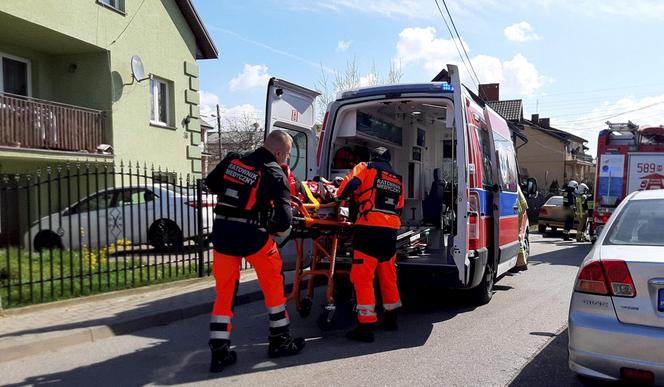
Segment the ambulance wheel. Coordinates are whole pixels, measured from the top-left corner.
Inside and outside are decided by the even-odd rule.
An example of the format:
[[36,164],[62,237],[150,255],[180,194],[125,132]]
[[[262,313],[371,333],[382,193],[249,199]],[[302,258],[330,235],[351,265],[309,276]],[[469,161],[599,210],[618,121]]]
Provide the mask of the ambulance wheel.
[[487,263],[483,277],[480,283],[475,288],[471,289],[471,295],[472,303],[476,305],[483,305],[488,303],[491,299],[493,295],[494,277],[494,272],[492,266]]
[[317,322],[317,326],[323,331],[327,331],[335,329],[336,325],[336,310],[333,309],[331,310],[324,308],[320,315],[318,317]]
[[303,298],[300,302],[300,306],[298,310],[299,315],[303,318],[305,318],[309,316],[311,312],[312,306],[313,304],[311,299],[309,298]]

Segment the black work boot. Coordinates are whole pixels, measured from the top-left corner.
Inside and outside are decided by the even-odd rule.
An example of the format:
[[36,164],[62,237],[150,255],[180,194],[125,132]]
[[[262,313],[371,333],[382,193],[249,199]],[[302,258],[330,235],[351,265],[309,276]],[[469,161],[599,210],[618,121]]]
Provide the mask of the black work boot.
[[370,343],[374,342],[374,336],[375,324],[368,324],[359,324],[351,331],[347,332],[346,337],[351,340],[363,342]]
[[288,332],[276,335],[270,335],[268,338],[269,343],[268,350],[268,356],[271,358],[294,355],[300,352],[305,346],[305,340],[302,338],[293,338]]
[[210,372],[215,373],[221,372],[225,367],[236,363],[237,357],[236,352],[230,350],[230,341],[226,341],[223,343],[209,343],[210,348],[211,352],[211,357]]
[[398,310],[394,309],[396,310],[387,311],[385,312],[382,324],[381,323],[381,328],[388,331],[397,331],[398,329],[397,318],[398,314]]

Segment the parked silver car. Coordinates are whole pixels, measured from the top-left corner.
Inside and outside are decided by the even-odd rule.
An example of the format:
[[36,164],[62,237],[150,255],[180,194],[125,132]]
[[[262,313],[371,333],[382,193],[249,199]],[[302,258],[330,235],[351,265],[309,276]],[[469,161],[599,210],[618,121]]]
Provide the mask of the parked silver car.
[[569,311],[569,367],[579,375],[601,379],[634,381],[664,385],[664,190],[634,192],[628,196],[620,205],[609,220],[593,248],[582,264],[577,277]]
[[213,210],[215,199],[214,195],[205,194],[199,204],[195,190],[165,184],[156,184],[107,188],[99,191],[58,212],[48,215],[35,222],[24,236],[25,247],[31,244],[36,251],[53,248],[78,249],[85,247],[97,249],[121,240],[128,241],[135,245],[150,244],[160,251],[176,251],[183,246],[183,242],[198,235],[198,208],[202,210],[202,225],[204,234],[211,232],[214,217]]

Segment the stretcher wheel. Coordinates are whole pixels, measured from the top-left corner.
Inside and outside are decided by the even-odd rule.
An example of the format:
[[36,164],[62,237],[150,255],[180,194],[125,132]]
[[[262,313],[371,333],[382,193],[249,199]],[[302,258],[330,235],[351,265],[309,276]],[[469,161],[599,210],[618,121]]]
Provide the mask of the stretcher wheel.
[[304,318],[308,317],[310,314],[312,307],[313,304],[311,299],[309,298],[303,298],[300,302],[300,307],[298,308],[298,312],[301,317]]
[[334,330],[336,326],[336,309],[334,305],[325,305],[323,309],[317,320],[317,324],[319,328],[324,331]]

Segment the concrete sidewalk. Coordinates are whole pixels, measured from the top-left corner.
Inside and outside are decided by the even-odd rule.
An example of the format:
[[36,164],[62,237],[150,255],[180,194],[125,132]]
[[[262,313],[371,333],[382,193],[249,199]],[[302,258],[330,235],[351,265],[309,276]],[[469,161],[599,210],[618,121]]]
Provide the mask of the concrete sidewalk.
[[[108,293],[94,296],[8,310],[0,312],[0,362],[26,357],[42,352],[51,351],[67,346],[96,341],[113,336],[126,334],[158,325],[165,325],[175,321],[203,314],[210,313],[215,295],[213,277],[201,278]],[[262,296],[255,272],[251,270],[244,270],[241,275],[237,303],[241,304],[261,300]],[[287,289],[291,287],[293,276],[292,272],[285,274]]]

